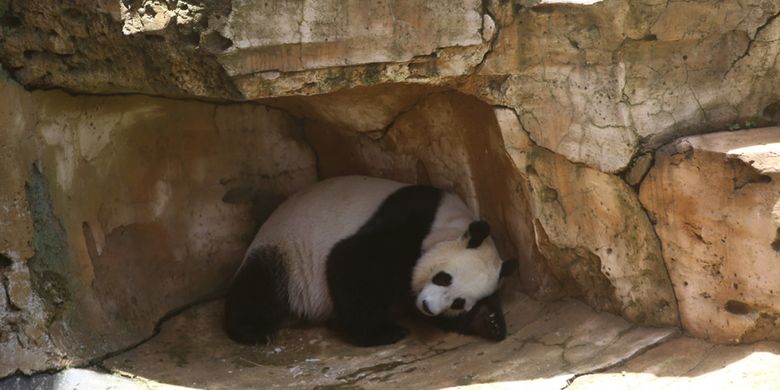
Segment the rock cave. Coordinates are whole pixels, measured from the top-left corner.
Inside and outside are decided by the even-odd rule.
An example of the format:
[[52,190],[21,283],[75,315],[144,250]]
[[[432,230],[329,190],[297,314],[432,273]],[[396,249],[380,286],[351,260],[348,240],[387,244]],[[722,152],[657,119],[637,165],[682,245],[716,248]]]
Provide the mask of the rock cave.
[[[0,7],[0,389],[55,388],[453,388],[537,388],[541,389],[734,387],[777,388],[780,375],[780,129],[780,61],[780,3],[772,0],[720,1],[673,1],[415,0],[411,1],[253,0],[5,0]],[[454,192],[491,225],[501,256],[519,258],[519,272],[502,286],[508,338],[496,344],[414,323],[414,333],[395,345],[364,349],[348,345],[322,326],[285,329],[268,345],[242,346],[227,338],[222,328],[222,295],[258,227],[286,196],[320,180],[351,173],[431,185]]]

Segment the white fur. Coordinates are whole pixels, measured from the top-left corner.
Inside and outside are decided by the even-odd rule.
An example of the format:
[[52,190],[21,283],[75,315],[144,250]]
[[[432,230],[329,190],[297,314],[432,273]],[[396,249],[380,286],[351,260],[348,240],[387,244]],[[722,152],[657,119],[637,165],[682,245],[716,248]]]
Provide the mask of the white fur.
[[475,219],[472,213],[461,199],[451,193],[445,193],[443,197],[428,235],[422,243],[422,248],[423,252],[427,251],[434,245],[441,242],[453,240],[461,237],[468,227],[469,224]]
[[[423,254],[414,270],[412,283],[413,291],[416,295],[416,304],[419,310],[427,315],[423,309],[423,301],[433,316],[443,314],[449,316],[455,315],[461,312],[449,308],[454,300],[462,297],[465,301],[464,311],[470,310],[477,301],[491,294],[497,290],[500,276],[501,262],[499,255],[491,238],[486,238],[478,248],[467,249],[468,238],[460,237],[456,239],[439,243]],[[439,286],[432,283],[432,278],[440,271],[446,272],[452,276],[452,284],[448,286]]]

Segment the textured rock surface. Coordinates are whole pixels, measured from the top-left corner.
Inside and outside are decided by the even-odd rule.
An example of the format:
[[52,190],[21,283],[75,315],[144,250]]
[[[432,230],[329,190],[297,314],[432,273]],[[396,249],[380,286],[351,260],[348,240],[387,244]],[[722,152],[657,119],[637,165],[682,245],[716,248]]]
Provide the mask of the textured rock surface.
[[7,390],[52,389],[111,389],[134,390],[153,390],[162,389],[166,390],[187,389],[183,387],[157,383],[153,381],[103,373],[86,369],[76,369],[70,368],[54,374],[43,374],[30,377],[16,377],[0,380],[0,388]]
[[621,314],[634,321],[658,325],[674,325],[678,323],[675,297],[662,257],[660,244],[646,215],[632,190],[619,178],[581,165],[573,164],[562,157],[535,146],[528,154],[528,175],[531,188],[529,200],[532,206],[535,223],[536,242],[562,286],[572,295],[581,297],[593,307]]
[[[72,369],[56,374],[41,374],[30,379],[17,377],[0,381],[2,389],[29,389],[32,385],[71,384],[89,384],[100,388],[112,386],[131,389],[234,388],[259,387],[272,381],[271,386],[313,387],[315,383],[340,384],[348,383],[361,388],[439,388],[453,382],[453,367],[463,367],[450,359],[462,349],[480,357],[479,365],[469,364],[469,372],[453,388],[466,390],[531,389],[559,390],[610,389],[777,389],[776,379],[780,364],[780,343],[764,342],[743,346],[722,346],[687,337],[678,337],[654,343],[604,370],[601,364],[594,365],[595,370],[574,377],[569,373],[559,374],[555,371],[568,364],[540,353],[523,357],[499,355],[493,345],[451,336],[432,348],[429,340],[416,340],[399,349],[408,353],[393,362],[386,348],[371,351],[386,363],[371,365],[358,355],[332,356],[331,351],[351,350],[325,332],[316,330],[297,330],[284,335],[274,346],[263,348],[246,348],[231,344],[218,335],[202,336],[196,340],[169,337],[179,327],[188,326],[207,331],[213,327],[205,317],[211,310],[204,308],[182,314],[186,318],[175,318],[149,346],[117,356],[108,364],[131,371],[115,370],[113,376],[85,370]],[[497,366],[511,366],[520,362],[524,368],[515,375],[504,373],[489,378],[479,374],[494,372]],[[603,352],[613,354],[624,348],[628,340],[624,339]],[[199,356],[196,352],[205,346],[215,353],[215,359]],[[600,348],[590,344],[578,344],[577,349],[584,351]],[[417,367],[425,368],[426,380],[419,383]],[[294,341],[296,336],[310,343],[303,348]],[[550,328],[557,332],[571,330],[564,326]],[[161,363],[155,366],[146,364],[147,358]],[[403,379],[406,374],[413,375],[415,382]],[[556,337],[545,336],[534,340],[550,340]],[[204,378],[204,367],[208,367],[210,375]],[[572,358],[572,348],[563,355]],[[616,324],[611,323],[602,329],[612,329]],[[544,372],[553,372],[552,376],[544,377]],[[646,339],[632,341],[642,343],[650,340]],[[169,382],[161,383],[152,379],[165,380]],[[598,323],[594,317],[587,322]],[[314,373],[318,368],[320,372],[316,378]],[[181,383],[181,387],[167,383]],[[148,377],[138,376],[143,371]]]
[[780,343],[762,342],[744,346],[725,346],[713,345],[700,340],[684,337],[661,344],[626,362],[603,373],[593,374],[578,377],[566,390],[605,389],[724,389],[776,389],[778,385],[777,376],[780,371]]
[[780,3],[769,0],[756,0],[743,2],[699,1],[614,1],[601,2],[590,6],[550,5],[522,8],[511,2],[491,2],[489,8],[496,21],[497,33],[490,52],[466,88],[487,101],[512,107],[520,113],[523,126],[535,142],[576,162],[582,162],[606,172],[617,172],[625,168],[637,150],[655,147],[683,133],[712,131],[746,123],[776,123],[772,108],[779,97],[772,76],[778,68],[777,55],[780,45],[775,38],[780,28]]
[[368,349],[349,346],[323,328],[285,329],[270,346],[254,347],[237,345],[225,337],[220,326],[221,301],[191,309],[164,325],[161,333],[151,341],[133,350],[107,360],[102,364],[107,368],[129,373],[164,383],[202,388],[268,388],[274,385],[307,388],[318,386],[350,386],[364,388],[432,389],[450,386],[509,381],[517,381],[516,386],[532,386],[560,389],[575,375],[612,366],[646,348],[673,336],[677,330],[636,327],[613,315],[596,313],[580,302],[566,301],[544,306],[520,294],[508,297],[507,314],[508,338],[500,343],[491,343],[476,338],[442,333],[423,324],[416,324],[411,336],[395,345]]
[[450,77],[464,76],[472,72],[483,59],[494,33],[493,19],[485,13],[481,0],[444,1],[375,2],[322,0],[312,1],[270,2],[244,0],[232,2],[232,12],[216,30],[231,45],[216,56],[243,96],[252,99],[272,96],[305,95],[334,91],[346,87],[370,85],[389,82],[434,82]]
[[0,2],[0,61],[18,81],[30,88],[44,88],[61,87],[70,91],[90,93],[117,93],[138,92],[171,96],[195,96],[225,99],[236,99],[241,97],[221,66],[207,51],[216,44],[205,31],[210,20],[218,20],[230,11],[227,0],[160,1],[140,0],[79,0],[63,2],[14,0]]
[[395,82],[446,85],[518,110],[524,127],[536,143],[568,158],[607,172],[624,171],[637,151],[655,147],[681,134],[778,121],[777,63],[780,4],[773,0],[672,2],[615,0],[569,4],[546,1],[426,1],[384,2],[368,7],[362,2],[325,0],[284,2],[204,0],[155,1],[139,0],[66,3],[33,0],[5,3],[1,50],[3,62],[18,80],[29,87],[58,87],[87,92],[138,92],[182,96],[186,95],[227,99],[251,99],[287,95],[312,95],[346,88]]
[[0,193],[0,247],[3,291],[0,318],[0,377],[18,370],[29,372],[75,363],[131,345],[150,335],[156,323],[166,312],[214,291],[227,281],[261,220],[282,197],[316,180],[314,154],[301,140],[297,121],[280,111],[257,105],[218,105],[142,97],[74,98],[59,92],[27,92],[13,82],[0,81],[0,130],[2,167]]
[[722,342],[749,342],[765,339],[780,340],[780,237],[780,129],[776,127],[727,133],[719,133],[683,138],[661,149],[656,153],[655,164],[641,186],[641,200],[656,222],[656,229],[663,243],[664,256],[679,302],[681,320],[684,327],[694,335]]
[[[741,155],[729,155],[727,134],[680,153],[672,146],[652,158],[657,147],[683,135],[780,123],[780,92],[776,89],[780,48],[780,3],[774,0],[588,1],[493,0],[364,2],[360,1],[158,0],[84,1],[0,0],[0,62],[24,87],[96,94],[135,93],[217,100],[211,103],[132,96],[101,98],[26,91],[13,83],[0,83],[0,340],[0,377],[19,368],[28,373],[79,361],[141,340],[163,314],[224,284],[253,229],[280,197],[319,177],[360,173],[431,184],[457,192],[493,225],[503,255],[521,257],[521,286],[538,299],[576,295],[595,307],[647,324],[678,324],[676,292],[686,330],[722,342],[778,339],[777,219],[776,164],[772,156],[775,130],[740,143]],[[653,213],[649,220],[634,191],[641,186],[643,205]]]
[[505,150],[516,170],[523,178],[534,226],[534,241],[542,255],[531,258],[547,262],[547,269],[552,272],[559,288],[563,288],[568,295],[581,297],[593,307],[620,314],[634,321],[658,325],[674,325],[678,323],[676,300],[661,254],[661,248],[652,226],[634,193],[620,178],[582,165],[572,163],[561,156],[537,146],[521,128],[518,118],[511,110],[497,108],[496,113],[500,126]]

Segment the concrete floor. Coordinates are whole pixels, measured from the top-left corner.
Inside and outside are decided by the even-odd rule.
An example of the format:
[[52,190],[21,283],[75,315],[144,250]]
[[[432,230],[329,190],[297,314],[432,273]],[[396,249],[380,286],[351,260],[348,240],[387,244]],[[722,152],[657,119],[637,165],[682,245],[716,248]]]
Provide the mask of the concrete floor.
[[444,333],[424,324],[415,324],[411,336],[395,345],[375,348],[358,348],[347,345],[324,328],[316,327],[283,330],[271,345],[255,347],[241,346],[230,341],[221,330],[222,302],[212,302],[191,308],[166,322],[159,335],[138,347],[103,361],[99,367],[0,381],[0,389],[26,389],[34,387],[62,389],[80,388],[110,388],[145,389],[184,387],[213,389],[334,388],[355,389],[362,388],[435,389],[461,386],[470,389],[493,389],[516,388],[528,389],[659,388],[751,388],[780,389],[780,344],[767,342],[746,346],[718,346],[679,335],[677,330],[635,326],[611,314],[597,313],[579,301],[569,300],[542,305],[520,293],[506,299],[508,338],[497,344],[472,337]]

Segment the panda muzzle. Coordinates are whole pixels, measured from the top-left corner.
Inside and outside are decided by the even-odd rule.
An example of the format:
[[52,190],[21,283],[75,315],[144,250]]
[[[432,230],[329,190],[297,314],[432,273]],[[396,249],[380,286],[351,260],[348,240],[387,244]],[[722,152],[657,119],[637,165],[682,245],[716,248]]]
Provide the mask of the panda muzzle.
[[422,303],[422,308],[423,312],[431,316],[434,316],[434,314],[430,309],[428,306],[427,301],[423,300]]

